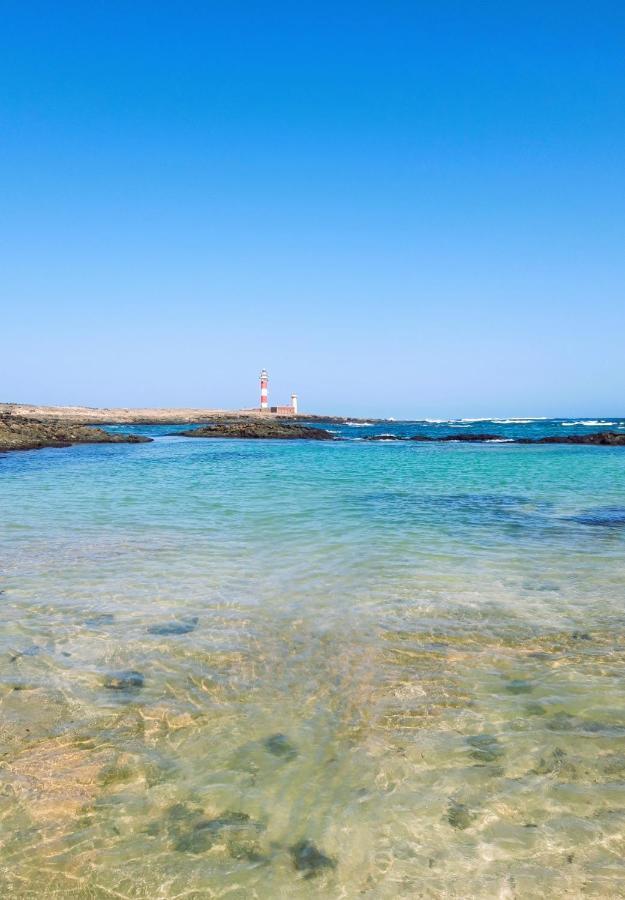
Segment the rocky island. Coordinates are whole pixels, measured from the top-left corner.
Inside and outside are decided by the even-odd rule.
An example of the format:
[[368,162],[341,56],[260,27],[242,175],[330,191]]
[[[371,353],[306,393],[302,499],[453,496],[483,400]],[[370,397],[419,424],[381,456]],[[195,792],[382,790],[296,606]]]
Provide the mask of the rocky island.
[[333,440],[335,436],[328,431],[321,428],[306,426],[297,423],[289,424],[273,420],[259,418],[254,420],[234,422],[219,422],[193,429],[172,433],[183,437],[202,438],[234,438],[257,439],[284,439]]
[[0,416],[0,452],[35,449],[68,447],[74,444],[117,443],[143,443],[153,441],[148,437],[130,434],[112,434],[100,428],[65,422],[44,422],[33,419],[9,415]]

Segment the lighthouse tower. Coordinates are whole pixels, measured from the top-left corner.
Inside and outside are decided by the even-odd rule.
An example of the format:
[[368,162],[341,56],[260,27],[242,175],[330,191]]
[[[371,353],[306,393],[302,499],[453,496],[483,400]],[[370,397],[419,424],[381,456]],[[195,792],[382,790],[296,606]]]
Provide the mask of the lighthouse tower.
[[268,410],[268,375],[267,370],[263,369],[260,374],[260,410]]

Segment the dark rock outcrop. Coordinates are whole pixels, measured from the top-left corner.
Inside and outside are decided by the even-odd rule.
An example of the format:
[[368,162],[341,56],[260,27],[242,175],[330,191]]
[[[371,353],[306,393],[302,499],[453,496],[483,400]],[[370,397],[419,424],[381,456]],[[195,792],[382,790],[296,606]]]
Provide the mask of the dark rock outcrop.
[[175,433],[187,437],[202,438],[286,439],[335,440],[334,435],[324,429],[296,424],[287,424],[280,422],[258,419],[253,421],[246,421],[235,423],[220,422],[198,428]]
[[128,670],[119,672],[112,673],[106,676],[103,683],[105,688],[110,690],[132,692],[140,690],[144,684],[144,676],[135,670]]
[[434,436],[418,434],[409,437],[382,435],[372,435],[364,437],[363,441],[391,441],[439,442],[480,443],[494,441],[527,445],[541,445],[558,444],[608,446],[625,446],[625,434],[611,431],[605,431],[586,434],[578,434],[556,435],[539,438],[509,438],[501,434],[476,433],[448,434]]
[[0,451],[41,449],[46,447],[55,448],[69,447],[74,444],[117,443],[139,443],[152,442],[151,438],[141,435],[110,433],[100,428],[61,422],[55,423],[6,415],[0,417]]
[[161,636],[184,635],[193,632],[196,628],[199,621],[197,615],[189,619],[181,621],[173,621],[147,627],[147,633],[153,635]]
[[602,432],[594,432],[583,434],[577,434],[549,436],[534,440],[523,439],[519,439],[517,443],[558,444],[573,444],[590,445],[613,446],[625,446],[625,433],[620,433],[612,431],[604,431]]
[[288,761],[295,759],[298,755],[298,751],[291,741],[284,735],[284,734],[278,733],[267,737],[263,743],[266,750],[273,755]]
[[507,440],[504,436],[500,435],[479,433],[474,434],[470,433],[459,434],[453,433],[442,435],[428,435],[418,434],[408,437],[399,435],[397,436],[388,434],[364,436],[363,441],[403,441],[426,442],[483,442]]
[[306,879],[312,878],[318,874],[323,870],[331,869],[336,867],[336,861],[329,857],[318,849],[310,840],[301,840],[290,848],[291,855],[295,869],[303,874]]

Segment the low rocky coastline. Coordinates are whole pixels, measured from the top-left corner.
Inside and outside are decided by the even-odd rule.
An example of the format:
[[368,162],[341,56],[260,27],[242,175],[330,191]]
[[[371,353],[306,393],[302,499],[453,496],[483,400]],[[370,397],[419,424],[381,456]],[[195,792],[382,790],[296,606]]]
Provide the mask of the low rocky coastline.
[[398,441],[425,442],[485,443],[490,442],[508,443],[528,445],[563,444],[609,446],[625,446],[625,434],[611,431],[604,431],[586,434],[557,435],[538,438],[508,438],[499,434],[480,433],[439,435],[435,436],[421,435],[408,436],[374,435],[364,437],[362,441],[381,442]]
[[[174,435],[197,438],[286,439],[330,440],[340,441],[345,439],[321,428],[302,425],[300,422],[288,423],[263,419],[234,422],[216,422],[196,428],[172,433]],[[361,439],[366,442],[381,442],[468,443],[489,443],[489,442],[539,445],[550,444],[568,444],[606,446],[625,446],[625,433],[605,431],[587,434],[573,434],[549,436],[538,438],[507,438],[501,434],[481,433],[446,434],[433,436],[428,435],[398,436],[386,434],[365,436]]]
[[153,441],[149,437],[130,434],[113,434],[98,428],[64,422],[45,422],[9,415],[0,416],[0,453],[10,451],[68,447],[74,444],[119,443],[144,443]]
[[228,422],[220,422],[209,425],[174,433],[185,437],[200,438],[232,438],[255,439],[285,439],[334,440],[335,436],[328,431],[321,428],[305,426],[297,423],[291,424],[263,419],[257,419],[252,421]]
[[[153,441],[150,437],[128,433],[112,433],[95,426],[64,419],[58,420],[41,420],[0,411],[0,454],[9,451],[67,447],[74,444],[119,443],[144,443]],[[257,416],[240,416],[236,419],[216,417],[207,423],[198,423],[196,427],[170,433],[169,435],[196,438],[306,440],[323,441],[341,441],[343,438],[319,426],[307,424],[312,420],[307,417],[290,420]],[[362,442],[468,443],[507,443],[521,445],[583,445],[616,447],[625,445],[625,432],[606,431],[580,434],[550,435],[538,438],[510,437],[493,433],[460,433],[428,435],[420,434],[409,436],[405,435],[379,434],[363,436]],[[178,421],[178,425],[189,424]]]

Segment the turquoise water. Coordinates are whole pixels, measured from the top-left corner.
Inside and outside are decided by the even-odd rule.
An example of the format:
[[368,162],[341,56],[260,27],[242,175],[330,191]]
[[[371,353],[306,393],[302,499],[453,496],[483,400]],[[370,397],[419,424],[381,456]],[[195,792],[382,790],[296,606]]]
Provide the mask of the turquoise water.
[[413,898],[625,897],[625,449],[604,447],[373,443],[351,439],[370,433],[448,432],[452,428],[534,436],[570,427],[558,422],[332,426],[350,439],[337,443],[200,440],[164,436],[171,427],[135,429],[158,436],[152,445],[79,447],[0,456],[2,630],[0,634],[0,896],[83,898]]

